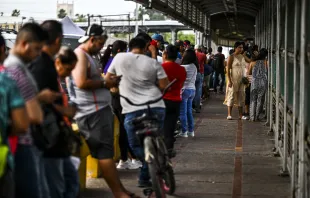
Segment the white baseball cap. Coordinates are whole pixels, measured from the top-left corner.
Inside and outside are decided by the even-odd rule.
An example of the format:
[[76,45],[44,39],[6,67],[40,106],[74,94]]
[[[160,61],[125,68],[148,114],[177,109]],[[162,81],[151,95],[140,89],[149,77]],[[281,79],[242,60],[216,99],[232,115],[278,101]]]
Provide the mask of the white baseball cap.
[[87,41],[91,36],[106,36],[107,34],[104,28],[101,26],[97,24],[92,24],[92,25],[88,27],[87,31],[86,31],[84,36],[82,36],[79,40],[78,39],[79,43],[83,43]]

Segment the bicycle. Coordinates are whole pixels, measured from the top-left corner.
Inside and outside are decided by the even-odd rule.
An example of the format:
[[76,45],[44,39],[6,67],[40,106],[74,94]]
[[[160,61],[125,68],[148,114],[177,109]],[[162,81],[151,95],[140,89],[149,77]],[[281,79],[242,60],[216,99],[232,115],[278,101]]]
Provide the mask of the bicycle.
[[152,115],[150,105],[155,103],[161,100],[167,91],[173,84],[176,80],[176,79],[169,83],[164,90],[162,96],[154,100],[150,101],[140,104],[136,104],[131,101],[127,98],[121,95],[119,96],[126,100],[130,105],[137,106],[147,106],[148,112],[139,117],[135,118],[132,122],[135,127],[137,136],[140,141],[144,147],[145,160],[148,165],[150,175],[152,183],[152,189],[144,189],[144,195],[149,196],[155,191],[156,198],[165,198],[167,194],[172,195],[175,191],[176,186],[175,181],[174,174],[171,161],[168,155],[167,149],[162,137],[160,135],[160,129],[158,119],[157,117]]

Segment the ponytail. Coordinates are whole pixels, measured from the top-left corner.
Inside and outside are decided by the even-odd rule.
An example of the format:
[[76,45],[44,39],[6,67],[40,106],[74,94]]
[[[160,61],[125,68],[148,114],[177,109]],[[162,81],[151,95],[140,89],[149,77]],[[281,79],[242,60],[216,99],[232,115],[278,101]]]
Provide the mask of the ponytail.
[[107,63],[108,63],[110,57],[112,52],[112,49],[113,45],[108,45],[107,49],[105,50],[104,54],[101,59],[100,62],[102,66],[102,70],[103,72],[105,68]]

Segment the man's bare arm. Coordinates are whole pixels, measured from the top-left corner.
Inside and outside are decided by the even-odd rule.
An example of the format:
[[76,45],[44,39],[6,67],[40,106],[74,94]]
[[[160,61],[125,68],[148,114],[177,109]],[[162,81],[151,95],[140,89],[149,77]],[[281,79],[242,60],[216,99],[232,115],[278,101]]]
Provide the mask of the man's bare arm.
[[17,108],[12,110],[11,113],[12,126],[11,131],[14,135],[17,135],[22,133],[26,133],[30,123],[30,121],[28,117],[27,112],[25,107],[20,107],[22,108]]
[[76,107],[72,106],[64,107],[66,106],[58,105],[54,105],[55,109],[61,114],[64,116],[71,118],[73,118],[76,113],[77,109]]
[[166,78],[160,79],[159,78],[158,83],[160,90],[162,90],[163,91],[167,86],[169,83],[169,81],[167,77]]
[[30,123],[35,124],[39,124],[43,122],[43,113],[40,105],[36,97],[34,97],[26,102],[25,107],[26,105],[26,109],[29,119]]
[[87,68],[88,68],[90,63],[89,62],[84,52],[80,51],[76,51],[76,54],[78,58],[78,61],[75,68],[72,72],[72,76],[75,82],[77,87],[81,89],[89,89],[89,90],[102,88],[103,86],[103,82],[100,80],[93,80],[87,79]]

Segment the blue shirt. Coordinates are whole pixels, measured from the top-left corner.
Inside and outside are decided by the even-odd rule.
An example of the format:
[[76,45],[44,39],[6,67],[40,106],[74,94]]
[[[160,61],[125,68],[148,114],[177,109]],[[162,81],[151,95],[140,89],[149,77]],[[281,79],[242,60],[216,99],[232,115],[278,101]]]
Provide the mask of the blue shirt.
[[104,69],[103,73],[106,74],[112,62],[113,58],[114,57],[110,57],[108,60],[108,61]]
[[[24,100],[20,94],[19,90],[15,82],[4,73],[0,73],[0,126],[0,132],[2,141],[1,144],[7,144],[8,146],[8,137],[9,131],[8,131],[10,120],[10,115],[12,110],[19,108],[24,107]],[[13,164],[13,159],[11,153],[9,156],[8,162],[11,167]]]

